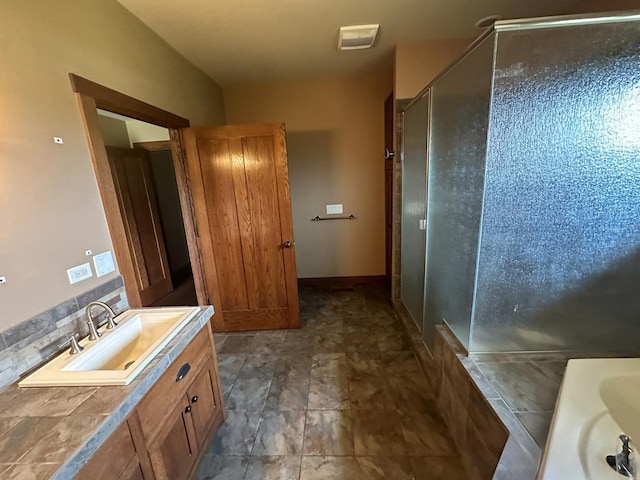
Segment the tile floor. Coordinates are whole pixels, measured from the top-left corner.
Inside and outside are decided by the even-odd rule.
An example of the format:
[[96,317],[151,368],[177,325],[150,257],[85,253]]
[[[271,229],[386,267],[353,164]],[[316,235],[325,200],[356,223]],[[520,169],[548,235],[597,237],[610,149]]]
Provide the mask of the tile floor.
[[197,474],[197,480],[274,480],[465,479],[455,444],[437,410],[426,379],[410,349],[401,325],[393,315],[383,292],[375,289],[358,287],[351,292],[304,288],[300,291],[302,328],[298,330],[216,334],[216,345],[228,417],[210,445]]

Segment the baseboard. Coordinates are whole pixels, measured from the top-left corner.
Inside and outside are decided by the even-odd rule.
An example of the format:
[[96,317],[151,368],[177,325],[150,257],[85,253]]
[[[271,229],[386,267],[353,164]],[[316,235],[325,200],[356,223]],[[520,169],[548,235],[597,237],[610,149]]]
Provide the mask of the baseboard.
[[314,287],[330,289],[352,289],[356,286],[366,285],[386,288],[387,282],[387,277],[383,275],[378,276],[363,276],[341,277],[330,277],[308,278],[298,278],[298,287]]

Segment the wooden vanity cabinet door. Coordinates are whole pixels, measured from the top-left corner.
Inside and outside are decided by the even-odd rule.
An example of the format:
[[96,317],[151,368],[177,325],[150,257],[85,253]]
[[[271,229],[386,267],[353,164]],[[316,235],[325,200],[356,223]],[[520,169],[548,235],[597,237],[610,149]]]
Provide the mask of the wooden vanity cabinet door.
[[204,443],[208,440],[210,431],[216,418],[215,412],[218,407],[214,392],[216,389],[214,380],[216,377],[212,370],[213,364],[211,359],[204,367],[198,375],[188,390],[187,394],[191,410],[190,414],[192,418],[195,434],[199,448],[202,448]]
[[189,474],[198,455],[198,450],[194,442],[193,426],[190,413],[184,412],[188,404],[185,400],[183,407],[176,407],[173,413],[163,422],[163,426],[148,448],[149,454],[156,480],[179,480],[188,478]]
[[[190,384],[205,361],[205,357],[211,357],[213,349],[210,339],[210,329],[206,328],[201,330],[185,349],[169,367],[143,399],[136,409],[142,430],[147,441],[153,440],[165,417],[174,414],[174,404],[179,401],[184,409],[184,398]],[[188,365],[189,371],[178,379],[178,373]]]

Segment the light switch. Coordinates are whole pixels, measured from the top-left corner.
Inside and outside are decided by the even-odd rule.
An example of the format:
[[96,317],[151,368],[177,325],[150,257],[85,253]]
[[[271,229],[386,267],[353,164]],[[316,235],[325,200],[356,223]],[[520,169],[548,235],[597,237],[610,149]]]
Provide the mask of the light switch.
[[100,277],[112,272],[115,271],[115,266],[112,255],[111,251],[107,251],[93,257],[93,260],[97,276]]
[[333,214],[342,214],[343,212],[343,205],[341,204],[332,204],[330,205],[326,205],[326,212],[328,215]]

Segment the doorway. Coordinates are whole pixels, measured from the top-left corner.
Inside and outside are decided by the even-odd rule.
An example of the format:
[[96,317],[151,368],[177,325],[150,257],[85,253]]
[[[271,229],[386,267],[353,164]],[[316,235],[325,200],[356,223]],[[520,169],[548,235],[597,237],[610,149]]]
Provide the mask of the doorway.
[[[169,261],[158,244],[164,243],[159,212],[155,215],[150,205],[155,195],[148,156],[151,151],[159,151],[157,140],[130,142],[132,148],[106,147],[96,108],[167,129],[196,295],[198,304],[213,304],[216,312],[211,325],[214,331],[295,328],[299,326],[299,318],[293,233],[284,124],[243,125],[191,128],[187,120],[75,75],[70,74],[72,88],[76,92],[112,241],[131,307],[147,306],[160,299],[144,290],[169,292],[173,285],[167,269]],[[220,219],[232,237],[221,245],[214,242],[221,233]],[[247,302],[234,303],[238,292],[245,289]],[[134,189],[139,210],[149,210],[139,216],[133,204]],[[227,225],[223,220],[232,216],[238,221]],[[241,252],[228,263],[229,252]],[[130,182],[137,182],[137,188],[126,191]],[[245,273],[239,276],[240,259]],[[218,188],[220,182],[233,189]],[[154,266],[153,276],[146,269]],[[148,248],[142,248],[143,238]],[[139,228],[146,221],[143,232]]]
[[103,110],[97,109],[99,123],[113,178],[121,215],[125,223],[128,248],[134,261],[135,280],[142,306],[198,305],[183,220],[168,129]]
[[174,161],[169,141],[146,141],[133,143],[134,148],[140,148],[147,151],[151,165],[153,180],[157,192],[159,212],[163,228],[164,243],[166,248],[173,290],[160,299],[154,302],[151,306],[197,305],[197,298],[184,226],[180,210],[180,202],[174,167]]
[[189,128],[190,124],[188,120],[70,73],[71,86],[77,96],[97,180],[114,249],[120,272],[123,278],[129,305],[134,308],[145,306],[147,302],[140,290],[135,256],[136,252],[129,247],[128,224],[121,211],[116,182],[108,156],[97,109],[145,123],[149,127],[162,127],[166,139],[167,131],[179,197],[180,208],[189,255],[189,260],[197,304],[212,304],[204,279],[202,261],[193,211],[193,200],[187,178],[185,161],[180,139],[180,128]]

